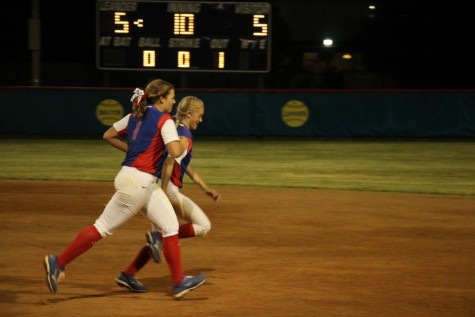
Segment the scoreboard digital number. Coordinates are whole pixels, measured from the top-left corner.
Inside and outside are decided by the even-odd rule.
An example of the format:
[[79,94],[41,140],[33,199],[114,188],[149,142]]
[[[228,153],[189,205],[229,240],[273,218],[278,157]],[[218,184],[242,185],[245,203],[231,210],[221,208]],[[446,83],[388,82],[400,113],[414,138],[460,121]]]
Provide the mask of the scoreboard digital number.
[[271,35],[271,4],[263,2],[211,2],[157,1],[110,1],[98,0],[96,4],[97,31],[96,46],[97,51],[96,58],[97,68],[107,70],[138,70],[229,72],[243,72],[262,73],[270,71]]

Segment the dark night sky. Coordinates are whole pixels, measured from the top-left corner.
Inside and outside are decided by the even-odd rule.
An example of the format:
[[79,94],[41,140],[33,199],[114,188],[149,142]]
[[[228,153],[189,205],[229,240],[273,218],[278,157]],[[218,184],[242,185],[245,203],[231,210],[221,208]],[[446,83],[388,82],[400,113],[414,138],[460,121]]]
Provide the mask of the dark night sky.
[[[319,43],[322,37],[328,34],[334,37],[337,44],[348,47],[359,47],[370,48],[373,59],[373,67],[380,68],[404,79],[405,86],[411,88],[475,88],[474,70],[475,72],[473,25],[471,14],[462,1],[448,2],[405,0],[376,0],[378,13],[375,18],[369,19],[365,8],[371,1],[355,0],[316,0],[311,2],[298,0],[290,1],[268,1],[273,4],[273,36],[277,37],[274,41],[273,54],[277,54],[276,50],[284,50],[285,45],[292,43]],[[40,0],[42,62],[82,63],[93,69],[95,63],[95,0],[71,1]],[[28,48],[28,20],[31,16],[31,0],[12,2],[2,8],[2,68],[6,69],[13,63],[29,63],[30,55]],[[3,74],[0,85],[10,84]]]

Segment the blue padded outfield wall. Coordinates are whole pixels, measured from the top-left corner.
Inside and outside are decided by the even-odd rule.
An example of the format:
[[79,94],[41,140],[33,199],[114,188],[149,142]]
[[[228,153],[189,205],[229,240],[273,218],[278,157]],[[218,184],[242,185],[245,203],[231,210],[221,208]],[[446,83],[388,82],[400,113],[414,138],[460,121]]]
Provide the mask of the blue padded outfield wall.
[[[332,137],[379,137],[444,138],[475,138],[475,91],[334,91],[274,90],[270,91],[216,90],[177,90],[177,103],[184,95],[194,95],[202,99],[206,105],[204,119],[195,134],[214,136],[251,136]],[[36,136],[101,136],[108,127],[128,112],[130,108],[130,99],[134,88],[126,89],[94,88],[60,88],[0,87],[1,112],[0,131],[1,136],[27,135]]]

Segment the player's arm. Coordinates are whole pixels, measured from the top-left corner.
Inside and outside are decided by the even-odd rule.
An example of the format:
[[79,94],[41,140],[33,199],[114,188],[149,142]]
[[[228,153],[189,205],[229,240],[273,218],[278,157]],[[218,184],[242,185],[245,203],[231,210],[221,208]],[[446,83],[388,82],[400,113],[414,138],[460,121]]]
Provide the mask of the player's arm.
[[126,142],[121,138],[114,126],[111,126],[108,130],[104,132],[103,137],[104,140],[114,147],[124,152],[127,152],[128,146]]
[[186,154],[187,153],[188,141],[187,139],[182,137],[180,140],[170,142],[166,144],[166,147],[167,151],[172,158],[177,159],[180,161]]
[[205,182],[199,175],[191,166],[191,162],[187,167],[186,171],[184,172],[198,185],[199,185],[202,190],[215,201],[219,201],[220,197],[219,193],[213,189],[208,186]]
[[164,141],[168,154],[179,161],[186,155],[186,151],[188,147],[188,139],[184,140],[178,136],[178,132],[177,131],[174,123],[171,118],[165,121],[161,130],[162,137]]
[[166,158],[164,163],[162,167],[161,176],[161,186],[162,190],[166,193],[167,191],[168,185],[172,174],[173,168],[175,164],[175,160],[170,156]]
[[182,136],[181,135],[179,142],[184,150],[182,154],[177,158],[174,158],[170,156],[167,157],[163,165],[161,175],[161,181],[162,179],[161,185],[162,189],[166,192],[173,170],[175,164],[180,164],[182,159],[187,153],[186,149],[187,149],[189,142],[187,138]]

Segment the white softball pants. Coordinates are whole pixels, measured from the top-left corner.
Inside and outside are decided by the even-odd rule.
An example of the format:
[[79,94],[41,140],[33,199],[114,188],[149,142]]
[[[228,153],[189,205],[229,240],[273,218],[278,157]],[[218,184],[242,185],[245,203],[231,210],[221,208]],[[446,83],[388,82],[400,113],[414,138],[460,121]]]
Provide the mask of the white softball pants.
[[[208,233],[211,228],[211,223],[209,219],[206,215],[204,211],[193,201],[188,197],[181,193],[179,188],[171,182],[169,182],[166,194],[172,205],[174,209],[177,216],[182,219],[192,224],[196,236],[204,237]],[[158,184],[160,187],[161,182],[159,179]]]
[[163,237],[172,236],[178,234],[179,224],[178,220],[172,205],[163,191],[157,183],[157,178],[150,174],[142,172],[133,167],[123,166],[117,175],[114,184],[116,192],[106,206],[103,212],[95,222],[94,225],[102,237],[113,234],[115,230],[125,223],[140,211],[156,226],[162,229],[161,230]]

